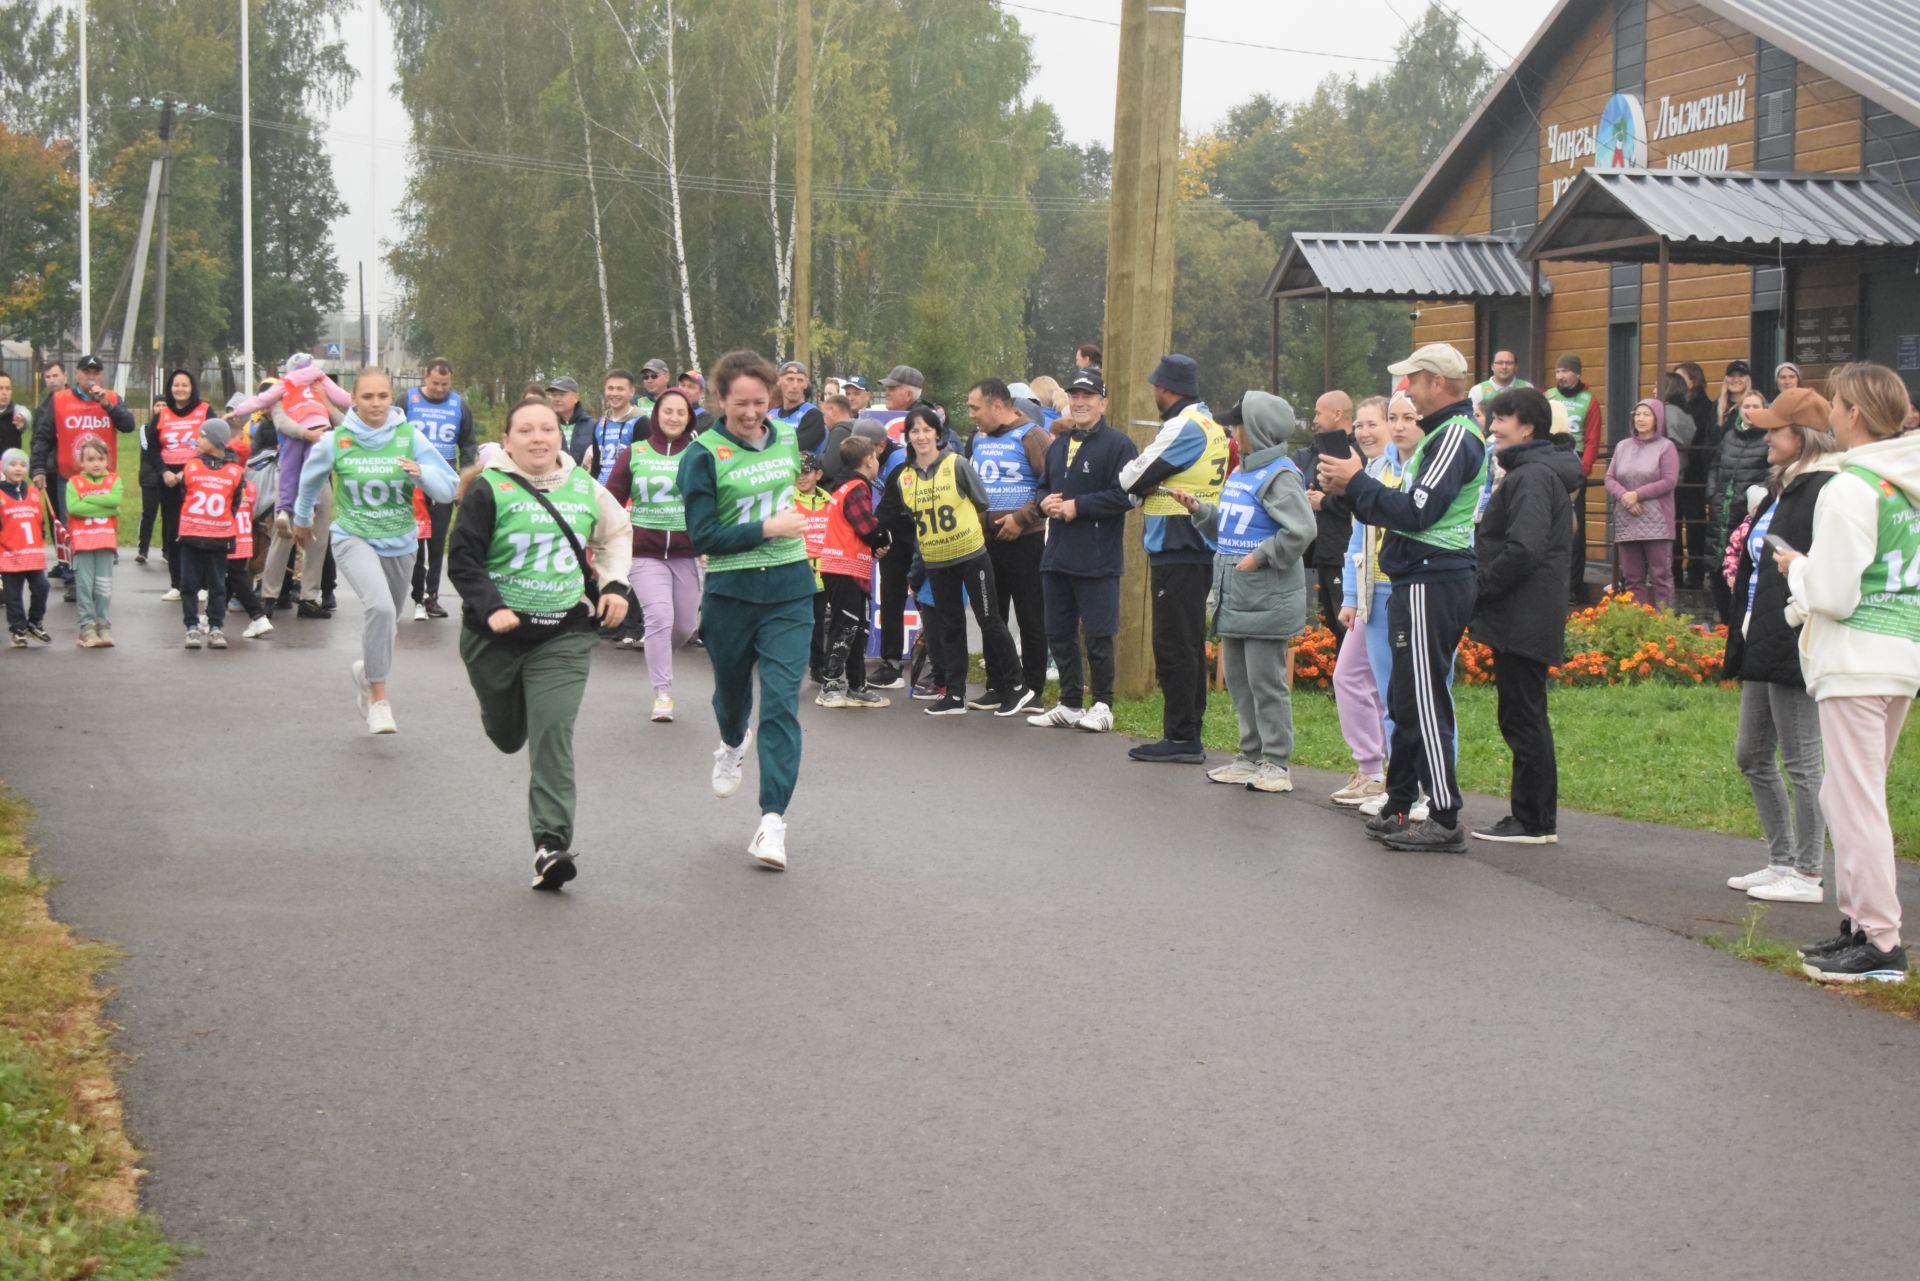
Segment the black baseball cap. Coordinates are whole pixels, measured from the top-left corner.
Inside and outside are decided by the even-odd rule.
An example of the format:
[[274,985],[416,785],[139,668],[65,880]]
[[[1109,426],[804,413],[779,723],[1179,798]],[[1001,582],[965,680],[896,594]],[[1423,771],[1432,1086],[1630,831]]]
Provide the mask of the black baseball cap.
[[81,356],[76,363],[76,369],[91,371],[103,371],[103,364],[97,355],[89,353]]
[[1065,388],[1069,395],[1075,392],[1085,392],[1104,397],[1107,393],[1102,378],[1091,369],[1079,371]]
[[1746,360],[1736,359],[1728,364],[1725,371],[1725,376],[1751,376],[1751,370]]

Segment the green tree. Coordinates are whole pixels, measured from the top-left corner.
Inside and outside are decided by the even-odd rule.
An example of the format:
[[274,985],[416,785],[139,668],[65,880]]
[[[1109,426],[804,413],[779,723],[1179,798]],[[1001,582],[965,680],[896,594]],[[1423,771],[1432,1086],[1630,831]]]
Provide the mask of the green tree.
[[76,312],[77,251],[71,231],[79,193],[69,148],[0,128],[0,189],[8,194],[0,204],[0,279],[10,282],[0,297],[0,332],[25,338],[37,347],[55,345]]

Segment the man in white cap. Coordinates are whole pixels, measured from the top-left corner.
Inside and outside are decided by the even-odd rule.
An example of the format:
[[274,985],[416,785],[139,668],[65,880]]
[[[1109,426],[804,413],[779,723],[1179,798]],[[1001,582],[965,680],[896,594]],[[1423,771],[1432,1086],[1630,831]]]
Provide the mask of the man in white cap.
[[[1388,624],[1393,656],[1388,708],[1394,724],[1389,760],[1387,800],[1379,815],[1368,822],[1368,833],[1392,849],[1464,852],[1466,835],[1459,822],[1461,799],[1453,750],[1455,719],[1449,684],[1455,653],[1475,605],[1474,519],[1488,464],[1484,438],[1467,395],[1468,366],[1462,354],[1447,344],[1429,344],[1388,370],[1408,379],[1406,393],[1420,412],[1424,437],[1407,462],[1400,489],[1391,489],[1364,473],[1358,452],[1344,459],[1323,454],[1317,466],[1322,487],[1330,494],[1347,494],[1358,519],[1385,530],[1379,564],[1393,581]],[[1423,787],[1429,800],[1429,819],[1414,825],[1407,817]]]

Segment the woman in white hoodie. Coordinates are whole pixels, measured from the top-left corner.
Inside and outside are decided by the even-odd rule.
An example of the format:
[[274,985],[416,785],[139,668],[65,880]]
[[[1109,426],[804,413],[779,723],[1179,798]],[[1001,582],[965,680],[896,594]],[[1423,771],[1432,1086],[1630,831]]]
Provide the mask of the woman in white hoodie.
[[1842,451],[1839,474],[1823,488],[1815,505],[1812,546],[1806,554],[1776,546],[1776,563],[1788,580],[1788,622],[1803,623],[1799,652],[1808,690],[1817,705],[1828,765],[1819,800],[1834,844],[1835,896],[1844,915],[1839,935],[1803,950],[1806,973],[1824,982],[1897,981],[1906,974],[1892,832],[1885,793],[1890,762],[1920,680],[1920,449],[1920,435],[1901,435],[1910,408],[1905,386],[1893,371],[1875,364],[1851,364],[1831,376],[1831,427]]

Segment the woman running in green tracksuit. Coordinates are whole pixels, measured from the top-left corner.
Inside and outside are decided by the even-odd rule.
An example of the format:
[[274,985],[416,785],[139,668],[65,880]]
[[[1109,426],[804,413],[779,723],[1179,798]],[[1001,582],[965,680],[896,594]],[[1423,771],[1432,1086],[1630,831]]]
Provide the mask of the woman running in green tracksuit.
[[801,456],[793,433],[767,416],[778,375],[759,354],[740,350],[722,357],[709,380],[722,405],[723,421],[701,433],[684,453],[678,477],[690,539],[709,560],[700,624],[716,682],[713,704],[722,742],[714,754],[712,785],[717,797],[737,792],[749,742],[755,665],[760,668],[760,822],[747,850],[759,865],[773,871],[786,869],[784,814],[796,783],[801,751],[797,698],[809,656],[815,586],[804,543],[805,522],[793,499]]

